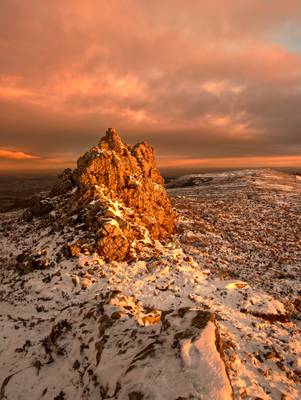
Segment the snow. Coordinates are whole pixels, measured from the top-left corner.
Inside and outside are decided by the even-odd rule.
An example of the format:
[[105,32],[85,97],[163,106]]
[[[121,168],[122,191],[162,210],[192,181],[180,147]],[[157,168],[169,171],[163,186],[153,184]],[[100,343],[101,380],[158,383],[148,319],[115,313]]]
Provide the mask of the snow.
[[207,399],[218,400],[231,398],[232,392],[228,379],[226,379],[225,366],[218,353],[214,342],[216,326],[210,321],[207,326],[203,331],[201,335],[197,340],[193,341],[189,339],[184,340],[181,349],[181,356],[184,363],[191,371],[194,376],[196,386],[203,399]]
[[[300,374],[301,354],[300,315],[294,305],[301,291],[300,194],[301,183],[267,169],[261,174],[250,171],[237,172],[238,181],[230,184],[233,174],[222,173],[223,182],[169,190],[179,214],[177,234],[168,241],[146,247],[143,259],[130,262],[106,262],[96,254],[86,252],[77,258],[59,258],[61,246],[80,237],[80,233],[66,227],[65,234],[53,233],[39,219],[26,223],[20,220],[23,211],[1,214],[0,303],[0,399],[53,399],[57,396],[67,399],[126,399],[143,394],[145,399],[172,399],[181,398],[202,399],[229,399],[233,389],[234,399],[298,400],[301,396]],[[15,269],[14,257],[27,249],[45,254],[52,266],[20,276]],[[216,315],[203,328],[190,326],[197,313]],[[223,357],[217,350],[215,341],[217,328],[223,345]],[[191,333],[175,342],[176,336],[190,329]],[[86,279],[89,283],[88,289],[81,289]],[[178,311],[186,307],[188,311],[183,315]]]

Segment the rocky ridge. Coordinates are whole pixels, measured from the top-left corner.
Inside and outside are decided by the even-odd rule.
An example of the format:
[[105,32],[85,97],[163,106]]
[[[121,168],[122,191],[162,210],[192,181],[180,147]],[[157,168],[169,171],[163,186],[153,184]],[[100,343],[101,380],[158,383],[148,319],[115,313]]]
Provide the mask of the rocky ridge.
[[[175,215],[165,190],[162,177],[156,167],[153,149],[146,143],[139,143],[134,146],[123,144],[120,137],[114,129],[109,128],[105,135],[100,141],[98,145],[93,147],[77,160],[77,167],[74,171],[67,169],[60,175],[50,193],[51,199],[34,198],[31,208],[31,213],[36,216],[46,215],[51,212],[52,223],[59,229],[69,225],[87,232],[89,236],[89,247],[110,260],[123,260],[135,257],[145,245],[151,245],[153,240],[163,239],[174,231],[174,223]],[[71,252],[80,251],[81,239],[77,243],[73,244]],[[87,247],[87,237],[84,241]]]

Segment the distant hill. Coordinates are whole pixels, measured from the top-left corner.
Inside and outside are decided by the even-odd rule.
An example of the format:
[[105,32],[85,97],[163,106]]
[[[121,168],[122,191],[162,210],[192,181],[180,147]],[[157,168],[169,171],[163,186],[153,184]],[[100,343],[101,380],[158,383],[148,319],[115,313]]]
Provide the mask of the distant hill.
[[36,194],[44,191],[48,191],[52,186],[56,178],[54,175],[35,175],[1,176],[0,174],[0,212],[4,212],[11,211],[15,209],[27,207],[32,196]]

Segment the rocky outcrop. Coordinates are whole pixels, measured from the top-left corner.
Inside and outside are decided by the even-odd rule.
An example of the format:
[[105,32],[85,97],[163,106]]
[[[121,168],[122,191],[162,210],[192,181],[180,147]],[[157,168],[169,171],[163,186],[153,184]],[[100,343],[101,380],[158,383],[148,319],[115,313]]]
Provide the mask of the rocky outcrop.
[[60,194],[65,193],[74,188],[75,187],[75,183],[73,177],[72,171],[69,167],[60,174],[55,184],[51,190],[50,192],[50,196],[53,197]]
[[[99,339],[95,344],[96,352],[96,364],[94,370],[97,375],[102,378],[102,384],[105,391],[105,398],[115,397],[122,399],[130,398],[147,399],[195,399],[232,400],[233,393],[223,358],[222,343],[214,314],[206,310],[185,307],[174,310],[145,310],[140,302],[133,297],[128,297],[118,293],[112,293],[108,305],[103,308],[107,311],[102,327],[99,331]],[[108,375],[108,371],[114,371],[114,376]],[[118,347],[113,342],[117,339]],[[122,329],[117,331],[116,326]]]
[[68,205],[68,215],[94,234],[94,248],[101,255],[111,260],[122,260],[135,256],[143,245],[152,243],[155,239],[162,239],[174,231],[174,222],[175,216],[163,184],[163,179],[156,167],[153,149],[146,143],[140,143],[133,146],[123,144],[120,137],[114,129],[108,129],[105,136],[100,140],[98,146],[93,147],[78,160],[77,167],[74,171],[66,170],[60,176],[51,192],[52,196],[64,195],[68,191],[74,189]]
[[51,263],[47,257],[47,253],[42,251],[36,253],[32,253],[28,252],[25,251],[17,256],[16,259],[16,269],[20,274],[24,274],[38,270],[44,270],[54,265]]

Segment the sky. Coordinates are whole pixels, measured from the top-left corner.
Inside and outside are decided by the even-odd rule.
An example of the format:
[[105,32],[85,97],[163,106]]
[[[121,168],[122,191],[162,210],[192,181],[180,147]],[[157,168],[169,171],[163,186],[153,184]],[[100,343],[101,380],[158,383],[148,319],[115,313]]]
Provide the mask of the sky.
[[84,0],[0,0],[0,171],[35,171],[58,170],[71,166],[84,151],[96,144],[108,127],[115,127],[124,141],[132,144],[146,140],[154,147],[158,166],[163,170],[210,168],[232,168],[265,166],[280,167],[301,167],[301,0]]

